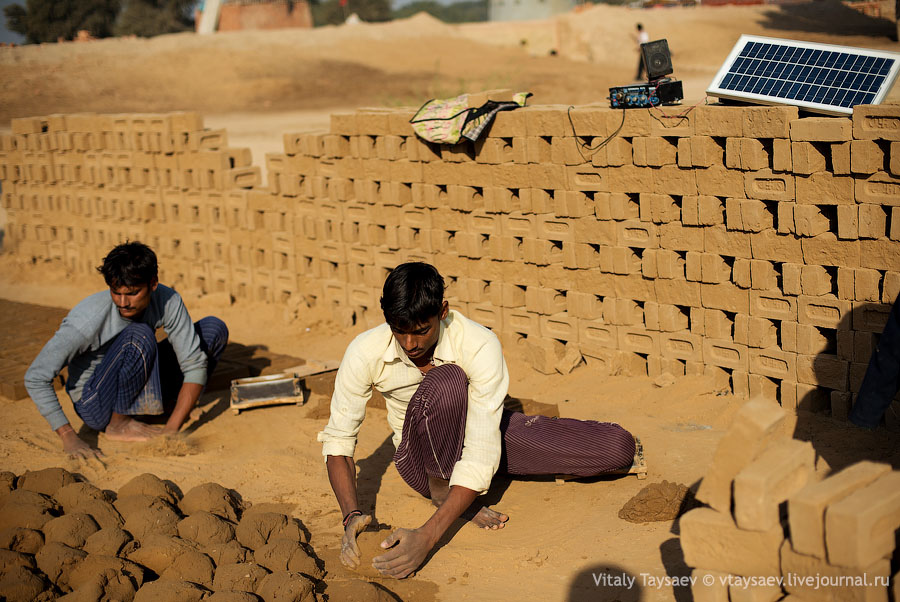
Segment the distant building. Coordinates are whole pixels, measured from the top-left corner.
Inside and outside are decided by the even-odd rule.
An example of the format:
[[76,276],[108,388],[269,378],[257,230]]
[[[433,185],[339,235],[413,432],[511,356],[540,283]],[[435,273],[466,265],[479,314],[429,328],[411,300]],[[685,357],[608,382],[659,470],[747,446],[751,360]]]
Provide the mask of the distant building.
[[489,21],[516,21],[544,19],[573,10],[580,3],[576,0],[489,0]]
[[[251,30],[293,28],[312,28],[313,24],[311,12],[308,2],[304,0],[225,0],[221,4],[218,25],[215,29],[219,31]],[[199,27],[201,10],[195,16],[195,21]]]

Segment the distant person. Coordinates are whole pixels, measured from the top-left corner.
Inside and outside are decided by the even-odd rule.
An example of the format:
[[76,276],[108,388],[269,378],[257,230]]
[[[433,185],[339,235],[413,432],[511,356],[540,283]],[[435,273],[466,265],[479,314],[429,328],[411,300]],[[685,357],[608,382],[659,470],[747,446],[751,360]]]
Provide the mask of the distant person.
[[328,424],[317,438],[322,441],[329,480],[343,516],[341,563],[356,568],[361,560],[356,538],[373,519],[359,508],[354,455],[359,430],[374,388],[383,394],[396,451],[393,458],[398,473],[408,485],[438,508],[419,528],[397,528],[384,540],[385,552],[373,559],[373,566],[385,575],[403,579],[418,568],[454,520],[463,515],[482,529],[502,529],[509,517],[476,500],[487,491],[498,468],[511,475],[561,474],[591,476],[632,466],[636,442],[628,431],[614,423],[528,415],[503,409],[510,380],[498,337],[489,330],[448,307],[442,277],[431,264],[416,262],[402,264],[391,271],[384,284],[381,306],[386,322],[357,336],[348,346],[337,374]]
[[[26,388],[41,414],[61,438],[64,451],[73,457],[102,456],[79,437],[70,424],[60,404],[52,381],[64,367],[68,367],[66,389],[76,412],[88,427],[103,432],[110,440],[145,441],[157,435],[178,432],[194,407],[227,342],[229,330],[219,318],[207,317],[193,323],[179,294],[158,282],[157,256],[148,246],[136,241],[121,244],[112,249],[98,269],[110,289],[89,296],[76,305],[63,320],[61,326],[32,363],[25,376]],[[134,419],[134,415],[159,415],[165,412],[163,402],[171,402],[176,388],[177,397],[165,426],[159,429]],[[166,331],[167,339],[157,344],[155,332],[160,327]]]
[[642,23],[636,23],[636,35],[632,37],[636,40],[639,58],[637,73],[635,77],[636,80],[642,80],[645,73],[649,76],[645,64],[641,45],[650,41],[648,33],[644,29]]
[[895,301],[883,332],[869,362],[864,378],[849,416],[850,421],[857,426],[872,429],[877,427],[882,417],[891,405],[893,399],[900,390],[900,297]]

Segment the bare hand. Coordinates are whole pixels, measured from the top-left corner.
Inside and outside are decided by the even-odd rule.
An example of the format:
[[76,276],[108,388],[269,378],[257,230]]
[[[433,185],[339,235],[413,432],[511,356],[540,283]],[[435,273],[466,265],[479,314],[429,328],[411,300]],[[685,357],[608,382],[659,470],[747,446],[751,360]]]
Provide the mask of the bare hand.
[[373,559],[373,566],[385,575],[400,579],[407,577],[417,569],[422,563],[434,544],[426,534],[421,529],[409,529],[401,528],[396,530],[381,543],[381,548],[390,548],[387,552]]
[[360,564],[360,552],[357,543],[357,538],[359,534],[365,530],[372,520],[372,515],[361,514],[353,516],[349,521],[346,527],[342,538],[341,551],[341,561],[344,566],[354,569]]
[[78,436],[76,432],[70,428],[59,433],[62,440],[64,453],[65,451],[70,458],[83,458],[87,459],[104,457],[104,454],[98,449],[92,448]]

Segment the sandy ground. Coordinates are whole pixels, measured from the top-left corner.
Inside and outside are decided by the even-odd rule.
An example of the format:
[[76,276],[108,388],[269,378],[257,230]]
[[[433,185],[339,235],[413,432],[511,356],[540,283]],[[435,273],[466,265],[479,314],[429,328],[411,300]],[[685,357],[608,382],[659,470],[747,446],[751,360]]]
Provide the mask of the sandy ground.
[[[499,87],[533,91],[535,104],[603,102],[608,85],[630,83],[637,57],[628,35],[640,19],[655,38],[667,36],[688,98],[698,99],[741,32],[897,50],[891,20],[863,18],[831,1],[804,6],[639,11],[604,6],[548,22],[446,26],[421,15],[404,23],[301,31],[231,33],[204,39],[186,33],[149,40],[113,40],[0,50],[0,128],[16,116],[83,111],[122,112],[202,110],[208,127],[228,129],[231,145],[251,148],[255,163],[263,165],[265,153],[281,151],[283,132],[325,130],[331,111],[364,106],[417,105],[429,98]],[[722,394],[703,378],[681,378],[661,389],[646,377],[602,376],[584,364],[568,376],[542,376],[523,363],[511,359],[511,395],[557,404],[563,416],[617,421],[643,439],[650,478],[618,477],[558,484],[546,479],[499,481],[487,498],[512,517],[506,529],[489,533],[458,523],[411,582],[388,585],[406,600],[691,600],[688,589],[657,586],[653,579],[687,574],[677,540],[677,522],[635,525],[617,518],[618,509],[645,485],[665,479],[693,486],[702,476],[740,401]],[[66,460],[55,437],[29,400],[0,400],[5,423],[0,428],[0,468],[17,472],[60,465],[83,475],[100,487],[115,489],[142,472],[152,472],[187,488],[211,480],[235,489],[249,502],[279,504],[302,519],[313,535],[312,544],[327,556],[338,542],[340,514],[329,488],[315,434],[325,425],[328,399],[313,397],[305,407],[283,406],[232,414],[224,393],[208,394],[182,437],[133,446],[98,439],[106,456],[103,463]],[[215,298],[187,299],[192,316],[214,313],[227,321],[234,341],[310,359],[338,359],[356,330],[340,329],[323,316],[243,303],[230,306]],[[392,451],[383,409],[371,409],[362,430],[358,452],[361,504],[386,525],[416,527],[430,515],[431,507],[403,484],[390,462]],[[863,432],[820,416],[792,417],[785,430],[815,443],[821,473],[866,457],[900,466],[900,447],[895,434]],[[57,266],[24,264],[7,254],[0,256],[0,298],[66,308],[101,287],[102,281],[73,281]],[[604,570],[631,573],[639,586],[630,590],[596,586],[592,575]],[[80,426],[68,402],[63,405],[76,427]],[[546,56],[549,48],[558,48],[560,56]]]

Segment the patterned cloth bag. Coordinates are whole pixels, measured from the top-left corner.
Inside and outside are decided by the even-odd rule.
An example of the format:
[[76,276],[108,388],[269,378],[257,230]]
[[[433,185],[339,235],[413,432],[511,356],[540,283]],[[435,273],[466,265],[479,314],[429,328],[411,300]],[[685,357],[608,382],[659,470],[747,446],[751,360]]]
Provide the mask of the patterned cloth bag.
[[432,99],[425,103],[417,112],[410,121],[415,132],[419,137],[427,141],[440,144],[457,144],[463,137],[474,142],[492,121],[497,112],[504,110],[510,110],[524,106],[531,93],[522,92],[514,95],[512,101],[497,102],[489,100],[480,107],[469,107],[469,95],[465,94],[449,99]]

